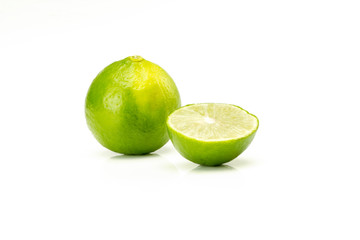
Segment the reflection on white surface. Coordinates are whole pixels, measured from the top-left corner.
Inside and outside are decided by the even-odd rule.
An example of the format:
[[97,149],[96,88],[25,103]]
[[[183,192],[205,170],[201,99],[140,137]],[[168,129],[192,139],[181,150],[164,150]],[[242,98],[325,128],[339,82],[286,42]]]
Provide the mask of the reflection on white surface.
[[153,153],[145,155],[117,155],[109,158],[104,162],[105,174],[112,178],[131,179],[141,179],[172,178],[178,176],[179,172],[175,166],[166,158],[156,153]]
[[145,155],[116,155],[110,156],[106,155],[102,156],[104,160],[103,164],[105,171],[105,177],[127,180],[138,180],[142,181],[147,179],[151,180],[162,179],[175,179],[188,178],[194,176],[200,176],[204,178],[220,176],[235,176],[239,174],[239,172],[247,168],[254,166],[256,161],[247,159],[239,158],[220,166],[203,166],[190,162],[174,151],[173,152],[167,144],[162,151],[160,149],[158,154],[157,152]]
[[192,173],[201,174],[206,173],[221,173],[232,172],[237,171],[237,169],[231,166],[227,165],[222,165],[214,167],[208,166],[204,166],[198,165],[200,166],[196,167],[189,172]]

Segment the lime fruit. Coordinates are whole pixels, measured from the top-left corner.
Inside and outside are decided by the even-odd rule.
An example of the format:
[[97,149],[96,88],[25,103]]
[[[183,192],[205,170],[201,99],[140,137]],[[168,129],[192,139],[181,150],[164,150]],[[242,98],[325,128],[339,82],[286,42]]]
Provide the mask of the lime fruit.
[[245,110],[237,106],[228,104],[218,103],[203,103],[201,104],[194,104],[185,106],[176,110],[170,114],[167,120],[168,131],[171,140],[175,148],[182,156],[195,163],[208,166],[216,166],[231,161],[242,153],[249,145],[253,139],[258,128],[259,122],[256,116],[249,113]]
[[162,147],[169,139],[166,124],[166,119],[170,113],[181,106],[180,98],[178,90],[172,78],[159,66],[138,56],[131,56],[120,61],[114,62],[101,71],[93,81],[89,89],[86,97],[85,110],[87,123],[89,128],[97,140],[105,147],[115,152],[126,154],[146,154],[154,151]]

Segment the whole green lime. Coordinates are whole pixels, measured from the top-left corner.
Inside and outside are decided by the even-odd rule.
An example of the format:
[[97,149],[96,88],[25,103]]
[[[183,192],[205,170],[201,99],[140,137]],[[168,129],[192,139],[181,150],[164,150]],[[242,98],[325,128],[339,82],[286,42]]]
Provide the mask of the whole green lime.
[[181,106],[180,96],[177,88],[174,82],[167,72],[159,66],[138,56],[131,56],[120,61],[114,62],[101,71],[93,81],[88,91],[85,106],[86,119],[89,128],[97,140],[105,147],[115,152],[126,154],[146,154],[154,151],[162,147],[169,139],[166,124],[166,119],[170,113]]

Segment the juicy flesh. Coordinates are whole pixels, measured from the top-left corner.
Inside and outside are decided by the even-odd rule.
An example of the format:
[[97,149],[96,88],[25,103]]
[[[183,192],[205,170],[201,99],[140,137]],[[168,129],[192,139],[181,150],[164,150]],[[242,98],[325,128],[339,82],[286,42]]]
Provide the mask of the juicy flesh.
[[240,108],[227,104],[197,104],[181,108],[174,112],[169,118],[169,125],[175,130],[189,137],[201,140],[213,141],[234,139],[244,137],[252,133],[257,127],[258,123],[256,118]]

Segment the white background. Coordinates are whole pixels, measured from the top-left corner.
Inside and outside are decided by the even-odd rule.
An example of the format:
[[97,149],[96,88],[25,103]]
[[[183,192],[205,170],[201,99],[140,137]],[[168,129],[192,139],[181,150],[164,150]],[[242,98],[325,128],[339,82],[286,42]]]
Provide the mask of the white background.
[[[25,239],[88,239],[277,239],[337,239],[360,240],[360,139],[359,87],[360,73],[360,2],[355,0],[249,1],[168,1],[164,0],[100,1],[0,0],[0,133],[1,139],[0,162],[0,240]],[[139,55],[163,67],[174,79],[180,92],[183,104],[206,102],[220,102],[236,104],[259,117],[260,127],[252,145],[239,157],[225,166],[217,168],[200,167],[182,158],[169,143],[152,155],[137,157],[119,155],[104,148],[94,139],[86,125],[84,111],[84,103],[87,90],[95,76],[107,65],[131,55]]]

